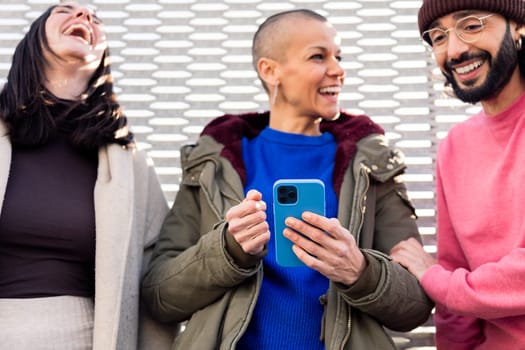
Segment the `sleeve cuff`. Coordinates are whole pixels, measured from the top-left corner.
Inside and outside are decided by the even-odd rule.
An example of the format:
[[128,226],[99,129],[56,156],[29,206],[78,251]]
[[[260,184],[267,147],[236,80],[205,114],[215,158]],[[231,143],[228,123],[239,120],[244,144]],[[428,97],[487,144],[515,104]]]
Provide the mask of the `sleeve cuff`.
[[426,271],[421,280],[421,284],[423,288],[428,295],[434,302],[439,303],[445,305],[446,303],[447,294],[450,288],[450,282],[452,273],[441,266],[441,265],[437,264],[432,266]]
[[369,256],[365,251],[362,251],[366,261],[366,265],[365,269],[358,280],[352,285],[348,286],[341,284],[337,284],[339,288],[346,294],[350,297],[355,300],[361,299],[375,292],[381,275],[381,264],[378,260],[374,258]]
[[230,256],[233,263],[239,267],[243,269],[249,269],[255,267],[262,259],[267,253],[267,246],[260,254],[255,255],[248,254],[243,251],[241,247],[231,234],[226,230],[226,224],[225,226],[223,234],[225,238],[224,240],[226,253]]

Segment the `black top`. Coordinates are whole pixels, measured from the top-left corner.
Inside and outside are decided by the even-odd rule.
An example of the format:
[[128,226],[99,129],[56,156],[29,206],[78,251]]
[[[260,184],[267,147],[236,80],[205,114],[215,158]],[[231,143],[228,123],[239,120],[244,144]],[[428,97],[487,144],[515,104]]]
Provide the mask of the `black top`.
[[0,215],[0,298],[23,298],[65,295],[86,296],[94,296],[95,219],[93,195],[97,169],[97,155],[95,151],[91,152],[81,151],[71,146],[63,135],[59,135],[46,145],[35,148],[13,148],[11,167],[5,196]]

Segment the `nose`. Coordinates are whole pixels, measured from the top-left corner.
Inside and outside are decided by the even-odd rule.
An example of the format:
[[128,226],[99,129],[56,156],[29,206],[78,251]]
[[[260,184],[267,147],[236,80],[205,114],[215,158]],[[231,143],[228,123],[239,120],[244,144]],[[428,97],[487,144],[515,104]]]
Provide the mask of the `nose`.
[[92,15],[91,11],[87,8],[83,7],[79,7],[76,11],[75,13],[75,17],[79,18],[83,17],[84,18],[89,22],[93,21],[92,20]]
[[450,31],[448,35],[447,48],[446,47],[448,59],[452,59],[457,58],[466,51],[468,50],[469,44],[465,43],[456,33],[456,32],[452,30],[453,31]]
[[345,72],[339,60],[340,59],[338,59],[334,57],[331,61],[328,72],[329,75],[333,75],[338,77],[341,79],[343,79],[345,75]]

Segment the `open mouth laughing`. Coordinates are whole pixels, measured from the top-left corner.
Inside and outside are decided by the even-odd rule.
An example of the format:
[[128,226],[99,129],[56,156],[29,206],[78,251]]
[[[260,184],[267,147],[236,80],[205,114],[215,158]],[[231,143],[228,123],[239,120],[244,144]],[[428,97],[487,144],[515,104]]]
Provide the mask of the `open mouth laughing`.
[[93,37],[91,29],[87,26],[81,23],[76,23],[71,25],[62,33],[65,35],[78,37],[82,39],[87,43],[91,45],[93,41]]
[[454,71],[459,74],[467,74],[473,71],[478,68],[483,64],[483,60],[479,60],[464,66],[454,68]]
[[318,90],[320,94],[335,96],[339,94],[341,90],[341,87],[339,86],[327,86],[329,87],[324,87]]

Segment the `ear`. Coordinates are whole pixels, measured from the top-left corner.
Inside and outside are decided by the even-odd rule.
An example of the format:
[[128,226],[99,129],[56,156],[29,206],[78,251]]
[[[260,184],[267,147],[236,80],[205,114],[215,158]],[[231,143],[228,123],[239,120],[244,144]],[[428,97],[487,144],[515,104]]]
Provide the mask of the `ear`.
[[269,58],[261,57],[257,63],[257,68],[260,78],[264,81],[266,85],[270,86],[274,86],[278,84],[280,76],[279,62]]
[[520,36],[525,37],[525,25],[519,25],[518,27],[517,25],[517,30]]
[[514,39],[517,40],[519,39],[519,36],[525,36],[525,25],[524,23],[520,23],[514,22],[516,30],[516,35],[520,35]]

